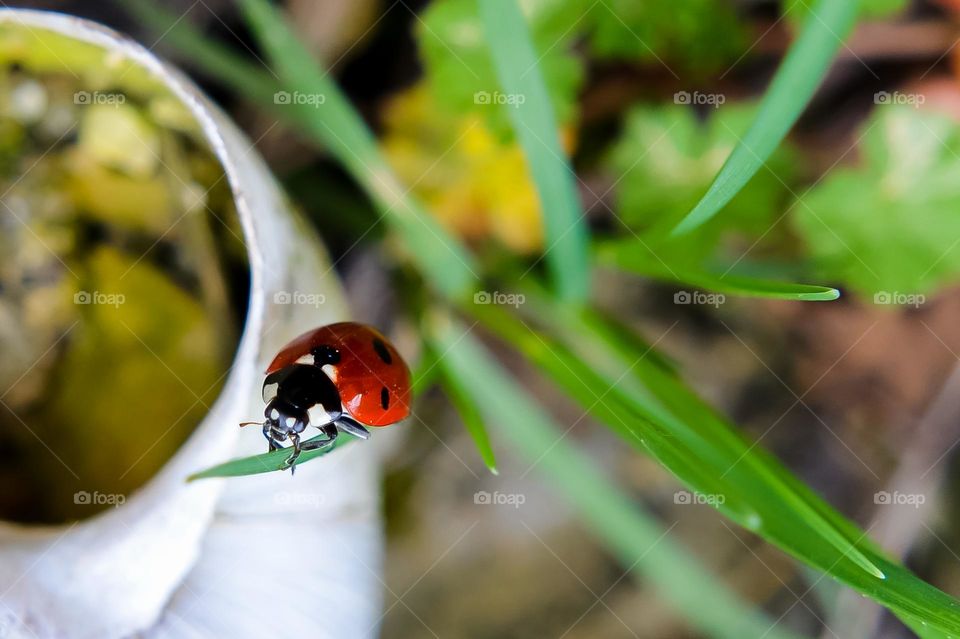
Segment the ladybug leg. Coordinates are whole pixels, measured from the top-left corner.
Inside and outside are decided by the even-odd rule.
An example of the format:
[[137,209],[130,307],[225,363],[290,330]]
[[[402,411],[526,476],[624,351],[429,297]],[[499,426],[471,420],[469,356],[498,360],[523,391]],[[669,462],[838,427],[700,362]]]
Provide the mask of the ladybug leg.
[[335,425],[331,423],[319,427],[322,432],[326,435],[326,439],[310,441],[304,442],[301,446],[302,451],[324,448],[332,444],[338,435],[338,431]]
[[370,435],[369,431],[360,423],[344,414],[339,419],[334,422],[337,428],[344,432],[364,440],[368,439]]
[[283,448],[282,444],[278,441],[272,424],[269,422],[264,422],[262,431],[264,436],[268,442],[269,452]]
[[291,469],[291,473],[293,474],[296,462],[302,451],[299,434],[295,432],[290,432],[289,435],[292,445],[292,452],[284,462],[280,469],[281,470]]

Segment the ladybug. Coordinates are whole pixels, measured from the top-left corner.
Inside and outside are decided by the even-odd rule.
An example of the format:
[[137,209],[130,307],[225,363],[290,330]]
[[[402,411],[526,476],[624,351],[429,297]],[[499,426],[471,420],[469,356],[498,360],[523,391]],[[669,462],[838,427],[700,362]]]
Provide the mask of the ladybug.
[[[409,369],[395,347],[377,330],[369,326],[352,322],[341,322],[320,327],[302,334],[283,347],[267,368],[262,393],[266,407],[263,422],[246,422],[261,424],[270,451],[283,448],[283,442],[290,440],[292,451],[282,467],[293,469],[300,452],[330,446],[341,431],[363,439],[370,437],[366,426],[381,427],[399,422],[408,416],[411,388]],[[319,428],[327,438],[301,444],[301,434],[309,424]]]

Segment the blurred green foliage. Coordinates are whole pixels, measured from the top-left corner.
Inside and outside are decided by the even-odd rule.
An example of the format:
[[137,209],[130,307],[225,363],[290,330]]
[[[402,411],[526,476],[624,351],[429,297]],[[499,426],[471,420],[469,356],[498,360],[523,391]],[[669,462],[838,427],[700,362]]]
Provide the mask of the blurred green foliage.
[[[740,56],[748,45],[744,29],[730,3],[719,0],[692,0],[680,3],[663,0],[644,2],[617,0],[589,4],[568,0],[543,0],[521,3],[538,57],[537,64],[546,83],[559,123],[569,123],[577,118],[576,98],[585,81],[586,58],[576,46],[585,40],[587,52],[597,59],[636,61],[663,66],[667,74],[683,73],[688,81],[701,79]],[[493,108],[484,99],[499,90],[474,0],[441,0],[430,4],[422,16],[418,29],[418,40],[426,67],[427,79],[441,105],[459,112],[471,110],[483,113],[497,133],[510,135],[505,108]]]
[[[748,44],[745,30],[734,9],[733,3],[722,0],[688,0],[681,2],[662,0],[639,2],[632,0],[609,0],[593,4],[585,19],[590,50],[599,57],[663,63],[669,67],[676,66],[686,79],[698,80],[706,77],[741,55]],[[583,8],[581,3],[566,1],[570,14]]]
[[700,267],[715,254],[720,241],[733,235],[754,238],[768,231],[790,201],[791,187],[797,183],[799,156],[787,145],[779,147],[767,162],[767,168],[756,175],[728,204],[723,215],[712,219],[692,234],[671,238],[668,233],[693,206],[706,189],[754,117],[756,108],[747,104],[729,104],[710,110],[703,119],[691,108],[683,106],[640,105],[629,111],[623,132],[611,151],[607,162],[616,194],[616,216],[634,232],[640,234],[646,244],[672,266]]
[[[488,50],[475,0],[444,0],[430,4],[422,16],[418,33],[418,40],[427,72],[427,80],[439,104],[458,113],[473,111],[483,114],[494,131],[506,136],[510,129],[506,112],[494,105],[499,86]],[[583,62],[570,49],[577,36],[576,30],[570,28],[568,3],[563,0],[549,0],[544,2],[526,3],[524,8],[534,46],[540,57],[538,64],[560,123],[568,122],[575,117],[575,98],[584,78]]]
[[836,167],[793,208],[793,221],[824,276],[843,282],[869,298],[879,291],[927,294],[955,280],[960,273],[960,217],[956,214],[960,201],[960,132],[955,122],[945,116],[904,105],[879,105],[865,124],[859,147],[860,156],[855,166]]
[[[877,19],[891,17],[905,10],[910,4],[910,0],[860,0],[858,10],[860,19]],[[809,16],[812,10],[812,0],[783,0],[783,10],[787,20],[797,27]]]

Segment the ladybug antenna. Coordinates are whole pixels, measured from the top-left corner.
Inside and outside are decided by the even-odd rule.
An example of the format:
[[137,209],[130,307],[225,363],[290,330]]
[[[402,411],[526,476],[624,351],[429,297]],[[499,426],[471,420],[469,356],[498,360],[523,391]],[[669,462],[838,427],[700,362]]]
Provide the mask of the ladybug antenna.
[[265,422],[243,422],[238,425],[242,427],[250,425],[258,425],[262,426]]

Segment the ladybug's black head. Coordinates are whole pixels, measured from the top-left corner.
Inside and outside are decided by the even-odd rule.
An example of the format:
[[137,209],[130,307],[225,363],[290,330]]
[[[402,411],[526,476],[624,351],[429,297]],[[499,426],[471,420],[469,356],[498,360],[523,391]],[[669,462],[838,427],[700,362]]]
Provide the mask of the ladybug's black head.
[[263,389],[263,397],[267,404],[264,415],[271,425],[282,431],[292,430],[299,433],[309,424],[319,427],[338,419],[342,413],[341,401],[336,387],[323,371],[315,366],[300,364],[293,364],[272,373],[265,378]]

